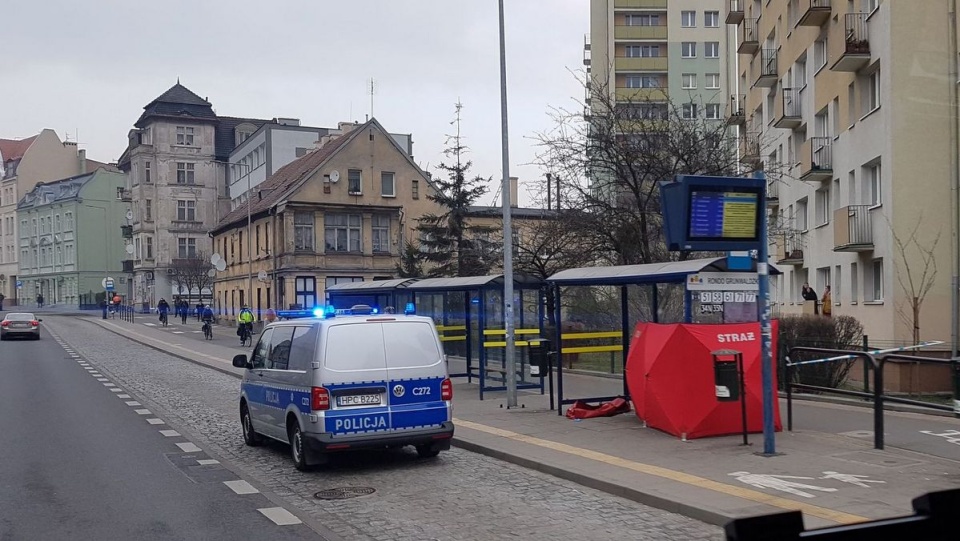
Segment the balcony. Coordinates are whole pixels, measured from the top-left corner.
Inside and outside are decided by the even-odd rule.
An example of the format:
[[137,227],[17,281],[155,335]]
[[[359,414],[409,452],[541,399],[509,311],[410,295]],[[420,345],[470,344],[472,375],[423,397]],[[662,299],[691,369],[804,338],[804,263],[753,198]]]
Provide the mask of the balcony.
[[779,205],[779,195],[780,181],[768,181],[766,189],[766,200],[768,208],[777,208]]
[[832,11],[831,0],[800,0],[805,6],[800,16],[796,26],[808,26],[819,27],[829,20]]
[[863,68],[869,63],[871,55],[868,34],[867,13],[846,13],[844,20],[844,40],[839,40],[842,47],[837,54],[831,54],[831,57],[838,57],[837,61],[831,66],[831,70],[843,72],[855,72]]
[[667,99],[668,95],[666,88],[633,88],[617,87],[615,95],[617,102],[630,102],[639,103],[647,101],[662,101]]
[[614,0],[614,8],[619,9],[623,8],[630,9],[651,9],[666,10],[668,2],[668,0]]
[[832,161],[832,137],[812,137],[804,143],[801,152],[801,173],[800,180],[807,181],[827,181],[831,180],[833,176]]
[[783,265],[803,266],[804,258],[802,235],[800,231],[792,230],[788,230],[771,235],[776,246],[776,263]]
[[668,59],[665,55],[660,57],[619,57],[615,58],[615,69],[617,72],[624,71],[637,71],[660,72],[668,72]]
[[117,189],[117,200],[124,202],[132,202],[132,194],[131,190],[119,187]]
[[754,85],[760,87],[772,87],[778,82],[778,74],[777,49],[763,49],[761,52],[759,73]]
[[783,88],[781,92],[781,102],[775,112],[775,127],[779,128],[790,129],[799,127],[802,123],[800,92],[800,88]]
[[186,231],[190,232],[205,231],[206,229],[202,221],[194,221],[172,220],[168,229],[171,231]]
[[746,118],[745,112],[746,98],[746,94],[741,94],[737,95],[731,95],[728,106],[726,122],[731,126],[735,125],[738,126],[745,124]]
[[121,234],[122,238],[129,239],[133,237],[133,225],[120,225],[121,230]]
[[744,0],[728,0],[728,9],[725,20],[725,23],[729,25],[736,25],[741,23],[744,18]]
[[857,252],[872,251],[874,248],[872,232],[873,232],[872,216],[869,205],[852,205],[834,210],[834,252]]
[[658,40],[663,41],[667,39],[668,33],[666,25],[641,26],[623,25],[616,25],[614,28],[614,40]]
[[743,20],[740,26],[740,42],[737,51],[740,54],[744,54],[755,55],[760,48],[758,33],[758,18],[748,18]]
[[122,273],[134,273],[134,260],[124,260],[120,263],[122,263]]
[[759,165],[761,161],[760,144],[760,134],[756,132],[745,131],[740,140],[740,159],[741,163],[755,165]]

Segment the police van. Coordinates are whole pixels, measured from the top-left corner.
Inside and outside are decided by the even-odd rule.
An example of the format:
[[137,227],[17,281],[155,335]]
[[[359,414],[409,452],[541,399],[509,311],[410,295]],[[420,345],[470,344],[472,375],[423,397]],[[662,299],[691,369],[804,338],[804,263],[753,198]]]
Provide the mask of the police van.
[[257,446],[268,437],[289,444],[296,469],[303,470],[326,462],[329,453],[359,449],[414,445],[420,457],[432,457],[449,448],[454,429],[452,418],[452,388],[442,347],[432,319],[408,314],[379,314],[368,306],[357,306],[338,316],[332,309],[304,318],[278,312],[282,320],[270,324],[263,330],[249,360],[245,354],[234,357],[233,366],[245,369],[239,405],[243,437],[246,445]]

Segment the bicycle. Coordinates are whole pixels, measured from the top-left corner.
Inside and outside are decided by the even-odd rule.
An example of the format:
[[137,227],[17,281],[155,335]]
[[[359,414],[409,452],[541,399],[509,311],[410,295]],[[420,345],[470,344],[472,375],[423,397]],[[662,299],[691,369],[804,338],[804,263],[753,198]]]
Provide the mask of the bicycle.
[[247,323],[242,325],[240,331],[241,346],[245,347],[252,344],[251,324]]
[[162,312],[160,316],[162,325],[163,327],[167,327],[168,323],[168,315],[166,312]]
[[212,340],[213,336],[212,331],[212,326],[210,320],[205,320],[202,328],[204,336],[206,340]]

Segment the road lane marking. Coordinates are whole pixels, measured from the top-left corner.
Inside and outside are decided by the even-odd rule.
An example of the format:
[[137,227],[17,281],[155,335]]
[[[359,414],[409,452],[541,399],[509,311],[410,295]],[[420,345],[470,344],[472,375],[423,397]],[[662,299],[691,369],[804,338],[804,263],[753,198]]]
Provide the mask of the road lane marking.
[[113,383],[103,383],[104,386],[109,388],[110,387],[115,387],[117,386]]
[[152,412],[148,409],[138,409],[134,411],[139,415],[150,415],[151,413]]
[[277,525],[281,526],[301,524],[302,521],[285,509],[280,507],[275,507],[271,508],[266,508],[258,509],[258,511]]
[[157,418],[150,418],[145,420],[152,425],[157,425],[164,424],[166,423],[162,420]]
[[98,377],[97,380],[99,382],[109,382],[109,379],[107,378]]
[[186,442],[184,443],[179,443],[175,444],[184,452],[189,453],[201,452],[203,450],[191,442]]
[[238,495],[256,494],[261,492],[246,481],[242,480],[233,480],[231,481],[224,481],[223,483]]
[[850,524],[869,520],[867,518],[764,493],[759,491],[722,483],[702,477],[666,468],[642,463],[603,453],[526,435],[456,418],[455,425],[511,440],[537,446],[580,458],[588,458],[595,461],[644,474],[658,477],[736,497],[788,510],[798,510],[806,514],[842,524]]
[[159,433],[166,437],[175,437],[180,436],[180,433],[174,430],[160,430]]
[[213,459],[200,459],[196,462],[200,465],[215,465],[220,463],[219,460]]
[[123,392],[124,391],[120,388],[116,387],[108,389],[112,392],[119,393]]
[[137,401],[128,401],[127,400],[126,405],[131,406],[141,406],[141,403]]
[[123,399],[127,399],[131,398],[131,396],[127,394],[118,394],[117,397]]
[[182,331],[172,331],[173,334],[184,334],[184,332]]

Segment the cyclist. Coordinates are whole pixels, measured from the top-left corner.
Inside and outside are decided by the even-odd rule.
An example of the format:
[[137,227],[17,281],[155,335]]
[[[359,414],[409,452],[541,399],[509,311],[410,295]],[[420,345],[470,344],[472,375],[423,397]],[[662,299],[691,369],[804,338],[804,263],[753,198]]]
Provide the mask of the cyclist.
[[160,321],[162,322],[163,326],[167,326],[168,317],[168,313],[170,309],[170,306],[164,298],[161,298],[157,306],[157,309],[160,314]]
[[214,318],[214,314],[212,308],[208,305],[204,307],[199,312],[201,318],[203,322],[203,330],[204,334],[207,339],[212,339],[212,323]]
[[245,344],[246,340],[252,336],[252,325],[254,320],[254,316],[248,305],[243,305],[237,317],[238,327],[238,331],[241,341],[241,345]]

